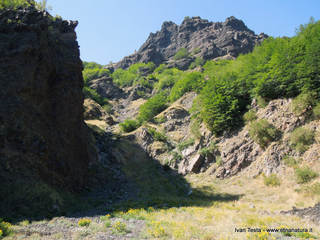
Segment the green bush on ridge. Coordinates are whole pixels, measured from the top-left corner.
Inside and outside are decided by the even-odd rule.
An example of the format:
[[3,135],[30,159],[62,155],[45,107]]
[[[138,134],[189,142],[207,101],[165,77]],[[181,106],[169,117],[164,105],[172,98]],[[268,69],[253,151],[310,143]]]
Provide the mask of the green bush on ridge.
[[277,129],[272,125],[265,119],[260,119],[260,120],[252,122],[249,126],[249,134],[252,139],[259,144],[261,148],[265,148],[272,140],[274,140],[277,134]]
[[297,177],[297,183],[305,183],[309,182],[313,179],[319,176],[319,174],[311,169],[309,166],[306,166],[302,168],[297,168],[295,171],[296,179]]
[[313,142],[314,140],[315,135],[313,131],[303,127],[298,127],[300,128],[297,128],[291,133],[290,138],[290,142],[297,152],[302,153],[306,151]]
[[167,104],[166,97],[163,93],[159,94],[158,94],[153,97],[149,99],[143,104],[141,105],[139,109],[139,113],[138,117],[141,122],[144,121],[148,121],[150,120],[162,111],[166,109],[167,108]]
[[124,122],[120,123],[119,125],[121,130],[126,133],[131,132],[135,130],[139,127],[140,127],[140,123],[139,122],[135,120],[125,119]]
[[187,48],[182,48],[174,55],[173,59],[176,60],[180,60],[184,58],[187,58],[189,54]]

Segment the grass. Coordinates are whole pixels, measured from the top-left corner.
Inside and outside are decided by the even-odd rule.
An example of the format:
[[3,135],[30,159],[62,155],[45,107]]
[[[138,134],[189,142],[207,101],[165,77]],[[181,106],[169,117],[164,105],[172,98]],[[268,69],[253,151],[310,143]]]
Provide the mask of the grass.
[[[106,232],[116,235],[123,235],[137,230],[128,224],[132,218],[145,221],[145,225],[138,239],[244,239],[280,239],[284,236],[309,237],[318,238],[320,234],[320,227],[315,223],[303,221],[298,217],[278,214],[282,210],[290,210],[292,206],[308,207],[312,206],[320,200],[320,196],[316,194],[319,188],[319,179],[315,179],[312,183],[305,183],[299,186],[300,191],[295,190],[297,186],[294,168],[286,168],[282,174],[276,177],[282,185],[275,187],[267,187],[264,182],[265,178],[261,175],[253,179],[243,175],[221,180],[205,173],[187,175],[183,177],[170,171],[163,171],[162,165],[146,156],[134,142],[119,140],[116,147],[126,149],[130,153],[126,158],[127,165],[121,166],[128,180],[139,190],[136,197],[112,206],[108,208],[109,215],[102,215],[93,220],[88,227],[80,227],[75,223],[70,226],[76,239],[94,238],[95,234]],[[294,228],[312,228],[313,232],[297,233],[287,232],[269,233],[267,229]],[[27,221],[12,226],[13,234],[4,239],[18,239],[23,234],[18,231],[25,227],[30,227]],[[317,171],[320,167],[320,162],[315,162],[312,168]],[[255,229],[261,229],[261,232],[248,232],[248,228]],[[62,225],[68,228],[68,224],[59,220]],[[31,236],[23,235],[23,239],[31,239]],[[234,229],[245,229],[245,232],[238,232]],[[187,195],[191,188],[194,194]],[[43,224],[55,224],[55,220],[51,222]],[[64,238],[60,234],[55,238]],[[256,208],[250,208],[251,203]]]
[[272,174],[268,176],[263,175],[263,181],[266,186],[270,186],[274,187],[276,186],[280,186],[280,181],[276,174],[272,173],[274,174]]
[[307,166],[305,166],[301,168],[297,168],[295,171],[295,174],[297,179],[297,183],[305,183],[309,182],[315,178],[319,176],[319,174],[315,171],[312,170],[311,167]]

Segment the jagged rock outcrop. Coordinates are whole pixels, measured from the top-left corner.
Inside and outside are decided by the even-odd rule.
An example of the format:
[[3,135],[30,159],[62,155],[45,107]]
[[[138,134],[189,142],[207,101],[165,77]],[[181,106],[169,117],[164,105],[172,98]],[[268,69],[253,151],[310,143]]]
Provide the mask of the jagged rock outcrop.
[[306,220],[308,220],[315,223],[320,223],[320,202],[318,202],[314,207],[310,207],[301,209],[297,209],[296,207],[292,206],[292,210],[286,211],[281,211],[281,214],[284,214],[288,216],[298,216]]
[[[291,108],[292,99],[279,99],[270,101],[268,105],[264,108],[259,108],[256,104],[254,99],[251,107],[256,110],[258,119],[265,119],[277,129],[280,133],[279,138],[268,144],[267,148],[263,149],[249,137],[248,126],[246,126],[235,135],[220,138],[221,158],[222,164],[215,174],[219,179],[227,178],[242,172],[250,177],[255,177],[264,172],[267,176],[273,173],[282,173],[284,164],[282,160],[284,156],[299,156],[299,153],[292,148],[290,144],[290,133],[294,131],[294,129],[303,125],[311,130],[319,131],[320,127],[318,119],[306,124],[305,118],[301,116],[296,116],[293,112]],[[314,161],[319,155],[318,144],[314,143],[302,156],[305,161],[310,162]]]
[[90,87],[93,89],[103,98],[111,99],[120,98],[122,93],[123,93],[123,90],[113,84],[113,82],[112,78],[103,76],[104,77],[96,79],[90,82]]
[[[225,58],[233,59],[240,54],[244,54],[252,51],[254,46],[269,36],[263,33],[257,35],[245,25],[242,21],[232,17],[227,18],[225,22],[219,22],[213,23],[199,17],[193,17],[184,20],[180,26],[170,21],[164,22],[160,30],[155,33],[151,33],[146,42],[141,47],[138,52],[128,56],[116,63],[110,66],[111,70],[115,70],[119,68],[126,69],[131,65],[140,62],[146,63],[152,61],[157,65],[168,61],[169,66],[184,69],[189,66],[195,56],[199,56],[207,60],[225,56]],[[190,54],[196,48],[201,51],[190,58],[183,59],[174,63],[170,62],[176,53],[180,48],[187,48]]]
[[39,11],[31,6],[15,10],[0,10],[0,105],[0,185],[26,179],[31,180],[42,180],[52,185],[71,190],[78,190],[82,188],[89,163],[97,160],[97,154],[92,143],[90,144],[88,136],[89,132],[83,118],[83,93],[82,63],[79,57],[79,48],[74,30],[77,25],[77,21],[66,21],[54,18],[45,11]]
[[98,103],[93,100],[88,98],[84,100],[84,119],[87,120],[93,120],[95,119],[105,121],[107,124],[112,125],[113,123],[114,122],[112,117],[106,112],[104,110]]

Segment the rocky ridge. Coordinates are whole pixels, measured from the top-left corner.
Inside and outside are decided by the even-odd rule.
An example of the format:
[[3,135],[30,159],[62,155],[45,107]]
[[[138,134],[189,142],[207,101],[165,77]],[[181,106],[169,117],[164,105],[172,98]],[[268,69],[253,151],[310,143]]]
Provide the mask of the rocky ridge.
[[[160,30],[155,33],[151,33],[146,41],[137,52],[126,57],[117,63],[107,66],[111,71],[115,70],[119,68],[126,69],[131,65],[140,62],[146,63],[151,61],[158,65],[165,62],[170,67],[177,67],[182,70],[186,70],[190,64],[198,56],[207,60],[219,58],[235,59],[240,54],[244,54],[252,51],[255,45],[260,43],[264,39],[268,37],[265,33],[261,33],[257,35],[251,30],[241,21],[232,16],[226,19],[225,22],[217,22],[213,23],[199,17],[186,18],[180,26],[170,21],[164,22]],[[195,49],[199,50],[195,54],[179,61],[172,61],[174,56],[181,48],[187,48],[190,54]]]

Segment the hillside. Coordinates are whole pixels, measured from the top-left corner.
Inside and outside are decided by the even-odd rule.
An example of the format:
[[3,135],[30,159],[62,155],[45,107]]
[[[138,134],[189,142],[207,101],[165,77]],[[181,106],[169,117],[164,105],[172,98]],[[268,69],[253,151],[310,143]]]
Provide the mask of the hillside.
[[81,62],[75,30],[77,22],[66,21],[34,8],[31,1],[24,2],[26,6],[0,10],[0,59],[1,78],[0,141],[0,157],[1,205],[0,234],[6,239],[246,239],[282,239],[319,238],[320,134],[320,23],[311,18],[309,23],[301,26],[293,38],[272,38],[264,34],[256,35],[240,20],[230,16],[224,23],[212,23],[199,17],[185,18],[181,25],[164,21],[161,31],[151,34],[139,51],[108,67],[92,62]]
[[[253,215],[243,225],[261,227],[261,223],[273,228],[280,222],[285,221],[282,214],[294,214],[310,219],[309,225],[315,224],[318,220],[318,206],[300,211],[295,208],[312,206],[320,200],[318,194],[319,178],[319,106],[319,55],[312,50],[319,47],[319,23],[312,20],[301,27],[294,38],[267,38],[250,53],[238,56],[236,60],[220,59],[211,60],[192,66],[186,71],[173,67],[167,63],[157,66],[151,62],[133,64],[125,70],[118,69],[96,80],[87,79],[87,86],[102,96],[106,92],[102,89],[115,89],[115,95],[107,97],[106,109],[113,118],[116,124],[106,127],[107,133],[115,138],[115,146],[109,153],[101,152],[101,158],[107,156],[119,163],[127,176],[132,178],[136,184],[145,189],[147,196],[149,191],[165,202],[170,202],[167,196],[162,198],[147,187],[136,176],[145,169],[132,159],[143,150],[150,159],[161,165],[163,170],[173,175],[180,174],[192,185],[197,187],[188,192],[196,198],[213,194],[214,190],[204,190],[220,186],[238,200],[232,206],[244,213],[246,208],[239,205],[244,204],[253,210],[259,202],[259,211],[259,216]],[[156,235],[157,227],[150,227],[153,236],[187,238],[192,231],[190,226],[178,236],[169,226],[173,227],[175,221],[186,223],[180,217],[185,215],[181,211],[170,220],[159,223],[164,229],[164,235]],[[151,185],[155,177],[143,179]],[[297,226],[298,218],[287,224]],[[229,232],[227,236],[232,239],[237,236]],[[233,185],[240,185],[238,189],[231,190]],[[272,235],[264,233],[267,239],[271,239]],[[211,231],[222,233],[221,228]],[[157,219],[164,219],[160,212]],[[161,188],[164,184],[160,183],[157,187]],[[244,197],[235,197],[241,193]],[[291,237],[303,235],[292,234]],[[289,211],[292,205],[294,210]]]

